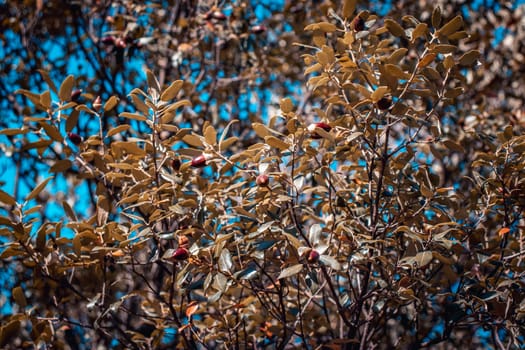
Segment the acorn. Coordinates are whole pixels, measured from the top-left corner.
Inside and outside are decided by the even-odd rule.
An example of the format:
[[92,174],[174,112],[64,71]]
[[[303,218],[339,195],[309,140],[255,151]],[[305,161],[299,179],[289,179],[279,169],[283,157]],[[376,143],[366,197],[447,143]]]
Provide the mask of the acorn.
[[315,123],[308,126],[308,130],[312,139],[320,139],[323,137],[322,136],[318,134],[315,130],[319,128],[323,129],[324,131],[328,132],[331,130],[331,126],[323,122],[317,122],[319,123]]
[[82,142],[83,141],[81,136],[75,133],[69,132],[68,131],[68,135],[67,133],[69,139],[73,144],[77,145],[77,146],[81,144]]
[[192,159],[191,164],[191,166],[197,168],[201,168],[207,165],[207,160],[204,154],[202,154]]
[[107,45],[114,45],[115,41],[115,38],[112,36],[105,36],[100,40],[102,44]]
[[70,97],[71,101],[76,102],[77,102],[80,97],[82,93],[82,90],[80,89],[76,89],[72,91]]
[[173,170],[178,171],[179,171],[181,164],[181,162],[179,158],[174,158],[171,163],[171,165],[173,169]]
[[307,258],[307,262],[312,264],[318,262],[320,255],[316,250],[311,249],[308,253]]
[[94,100],[92,105],[95,110],[99,110],[102,106],[102,101],[100,96],[97,96],[95,100]]
[[386,110],[390,108],[392,104],[392,100],[391,99],[387,97],[383,97],[376,103],[378,108],[381,110]]
[[257,176],[256,180],[256,184],[261,187],[267,187],[269,184],[269,176],[265,174],[260,174],[262,175]]
[[190,254],[187,248],[180,247],[176,249],[172,255],[171,259],[177,261],[182,261],[188,259]]
[[266,26],[262,25],[257,25],[252,27],[251,26],[250,32],[254,34],[259,34],[263,33],[267,30]]
[[180,248],[182,248],[187,249],[189,246],[189,241],[188,237],[182,235],[178,237],[178,244]]
[[359,32],[364,30],[365,28],[365,23],[364,19],[359,16],[358,16],[354,18],[351,23],[351,27],[354,31]]

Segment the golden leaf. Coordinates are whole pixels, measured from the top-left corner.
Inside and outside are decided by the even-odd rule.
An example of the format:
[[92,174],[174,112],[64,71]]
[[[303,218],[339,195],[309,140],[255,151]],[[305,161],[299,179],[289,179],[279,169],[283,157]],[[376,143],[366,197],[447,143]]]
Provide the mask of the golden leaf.
[[182,80],[176,80],[163,92],[160,98],[163,101],[169,101],[176,97],[179,92],[181,89],[184,83]]
[[273,136],[266,136],[265,138],[265,142],[269,145],[276,148],[280,149],[282,151],[288,150],[290,146],[290,145],[283,141]]

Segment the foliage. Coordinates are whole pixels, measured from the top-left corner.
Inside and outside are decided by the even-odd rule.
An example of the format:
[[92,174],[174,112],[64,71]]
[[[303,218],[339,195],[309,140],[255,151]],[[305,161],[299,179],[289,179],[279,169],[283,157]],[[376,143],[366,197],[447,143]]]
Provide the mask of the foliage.
[[[341,4],[309,2],[286,6],[262,24],[256,22],[256,3],[222,7],[178,1],[163,7],[150,4],[107,5],[104,1],[63,7],[37,1],[34,10],[22,9],[8,1],[4,6],[21,21],[5,32],[34,42],[13,43],[7,56],[41,69],[39,77],[24,75],[16,78],[17,95],[7,94],[15,121],[2,126],[3,148],[12,158],[30,191],[0,191],[0,231],[4,243],[0,256],[5,272],[14,281],[8,301],[12,309],[2,317],[0,344],[8,349],[47,344],[61,348],[95,347],[144,349],[181,348],[316,348],[322,344],[334,349],[454,347],[492,346],[502,348],[524,346],[524,243],[523,230],[524,188],[523,87],[508,92],[509,77],[501,74],[500,65],[516,51],[505,46],[494,52],[474,21],[459,16],[459,5],[435,7],[410,1],[383,18],[349,0]],[[62,49],[67,58],[80,54],[91,68],[71,76],[65,63],[46,71],[46,59],[27,49],[47,36],[60,36],[68,18],[72,36]],[[501,13],[522,34],[521,11]],[[132,58],[142,54],[149,68],[143,76]],[[295,84],[303,71],[306,77],[300,94]],[[51,18],[44,14],[60,10]]]

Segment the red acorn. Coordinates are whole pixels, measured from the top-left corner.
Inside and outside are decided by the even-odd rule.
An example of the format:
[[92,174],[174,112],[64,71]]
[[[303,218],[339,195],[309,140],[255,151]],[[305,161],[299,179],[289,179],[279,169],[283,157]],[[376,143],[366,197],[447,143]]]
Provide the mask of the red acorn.
[[320,255],[317,251],[312,249],[312,250],[309,251],[307,258],[308,263],[316,263],[319,259]]
[[114,45],[115,41],[115,38],[112,36],[106,36],[101,39],[101,42],[105,45]]
[[192,167],[200,168],[206,166],[207,159],[206,158],[204,154],[202,154],[192,159],[191,164]]
[[251,27],[250,31],[254,34],[260,34],[266,31],[267,30],[266,26],[262,25],[257,25],[252,27]]
[[316,133],[315,129],[320,128],[327,132],[328,132],[331,130],[331,126],[323,122],[320,122],[309,125],[308,128],[309,132],[312,139],[319,139],[323,137],[317,133]]
[[269,176],[265,174],[260,174],[262,175],[257,176],[256,180],[256,184],[261,187],[267,187],[269,184]]
[[70,141],[74,144],[78,146],[79,145],[82,143],[82,137],[76,133],[68,132],[68,134],[67,134]]
[[77,102],[80,97],[82,90],[78,89],[74,90],[73,90],[70,97],[71,101],[76,102]]
[[358,16],[356,17],[355,17],[351,23],[351,27],[354,31],[359,32],[365,29],[365,23],[364,19]]
[[172,255],[172,260],[178,261],[182,261],[188,259],[190,254],[189,255],[189,251],[185,248],[180,247],[176,249]]
[[377,101],[377,107],[381,110],[385,110],[389,109],[392,103],[392,101],[391,99],[387,97],[384,97]]

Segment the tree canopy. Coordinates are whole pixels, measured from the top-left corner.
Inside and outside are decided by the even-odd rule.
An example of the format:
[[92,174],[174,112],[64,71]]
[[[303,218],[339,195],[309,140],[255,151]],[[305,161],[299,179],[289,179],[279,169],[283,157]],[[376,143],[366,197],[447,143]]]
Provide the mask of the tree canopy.
[[523,45],[525,37],[524,7],[511,3],[443,1],[358,2],[354,0],[332,1],[76,1],[5,1],[0,4],[2,65],[0,139],[2,175],[0,194],[0,261],[2,273],[0,348],[116,349],[281,349],[302,348],[313,349],[521,348],[525,346],[525,244],[523,215],[525,207]]

